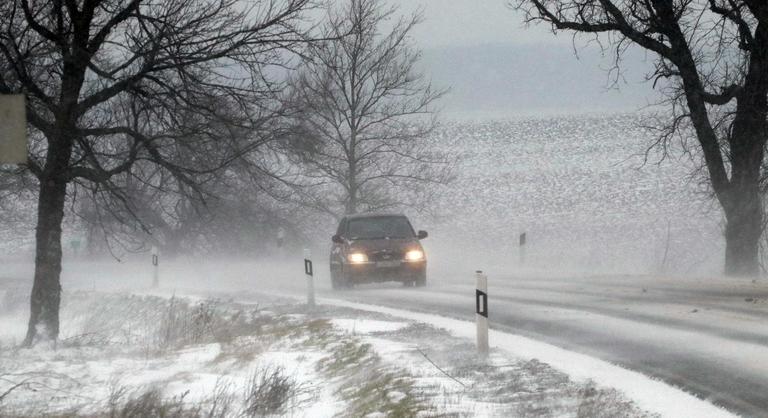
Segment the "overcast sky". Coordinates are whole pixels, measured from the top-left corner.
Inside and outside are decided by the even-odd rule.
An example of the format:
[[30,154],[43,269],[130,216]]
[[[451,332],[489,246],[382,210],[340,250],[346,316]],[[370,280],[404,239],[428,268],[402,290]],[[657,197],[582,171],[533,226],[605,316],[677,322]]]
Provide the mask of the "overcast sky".
[[611,67],[611,58],[603,57],[596,46],[577,44],[579,58],[575,56],[571,35],[563,33],[556,37],[546,25],[524,26],[523,14],[509,8],[506,0],[392,0],[405,14],[421,7],[426,21],[414,30],[413,37],[424,53],[423,69],[436,85],[446,86],[452,89],[443,104],[447,117],[501,117],[550,113],[575,113],[637,110],[655,101],[656,97],[649,84],[644,83],[644,76],[651,64],[643,51],[635,50],[628,55],[623,65],[623,80],[614,87],[607,69]]
[[[394,0],[393,4],[398,4],[405,13],[419,9],[423,10],[426,21],[415,30],[414,34],[423,48],[452,46],[464,46],[503,42],[508,42],[520,44],[545,42],[550,43],[559,42],[545,26],[525,28],[522,14],[506,6],[508,0]],[[561,38],[560,43],[566,42]]]

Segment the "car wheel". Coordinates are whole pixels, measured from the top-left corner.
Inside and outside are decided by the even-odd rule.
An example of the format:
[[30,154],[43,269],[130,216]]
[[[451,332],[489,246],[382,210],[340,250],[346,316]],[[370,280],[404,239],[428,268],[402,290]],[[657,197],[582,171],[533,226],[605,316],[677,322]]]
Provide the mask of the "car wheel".
[[334,289],[349,289],[354,287],[354,283],[349,276],[349,274],[345,273],[343,267],[340,267],[337,271],[335,285]]
[[344,284],[343,275],[340,268],[335,269],[332,267],[330,272],[332,289],[335,290],[339,290],[345,287]]
[[414,283],[416,287],[425,287],[426,285],[426,271],[422,271],[416,279]]

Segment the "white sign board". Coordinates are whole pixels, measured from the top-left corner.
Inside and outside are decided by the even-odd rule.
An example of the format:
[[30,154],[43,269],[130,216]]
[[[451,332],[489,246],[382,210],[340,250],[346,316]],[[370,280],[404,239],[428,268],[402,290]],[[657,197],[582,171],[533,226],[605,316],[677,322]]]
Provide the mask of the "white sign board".
[[26,163],[27,159],[26,113],[25,108],[25,101],[23,95],[0,95],[0,164],[21,164]]

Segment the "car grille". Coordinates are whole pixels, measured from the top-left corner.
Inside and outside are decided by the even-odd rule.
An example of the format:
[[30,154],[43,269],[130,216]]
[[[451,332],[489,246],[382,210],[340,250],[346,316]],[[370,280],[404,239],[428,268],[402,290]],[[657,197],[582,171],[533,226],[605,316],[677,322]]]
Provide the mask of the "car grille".
[[404,256],[403,252],[398,251],[388,250],[381,250],[377,251],[371,251],[369,254],[369,260],[374,262],[379,261],[387,261],[402,260]]

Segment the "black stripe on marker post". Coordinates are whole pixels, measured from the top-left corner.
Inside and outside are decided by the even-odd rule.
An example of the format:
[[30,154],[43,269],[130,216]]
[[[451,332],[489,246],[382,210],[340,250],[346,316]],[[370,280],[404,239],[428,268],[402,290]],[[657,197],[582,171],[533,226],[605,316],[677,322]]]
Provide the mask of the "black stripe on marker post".
[[476,289],[476,313],[488,319],[488,317],[487,294],[479,289]]
[[308,259],[304,259],[305,273],[306,275],[313,276],[313,270],[312,261]]

